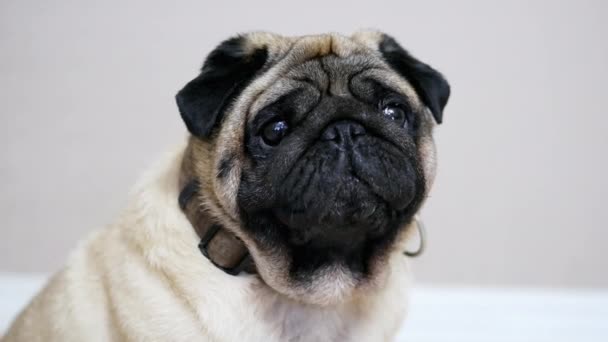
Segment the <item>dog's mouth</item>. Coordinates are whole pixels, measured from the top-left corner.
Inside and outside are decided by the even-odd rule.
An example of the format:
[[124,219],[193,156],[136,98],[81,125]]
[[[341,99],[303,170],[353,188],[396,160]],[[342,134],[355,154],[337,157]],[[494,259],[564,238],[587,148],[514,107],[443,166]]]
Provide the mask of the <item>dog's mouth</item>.
[[[302,193],[297,196],[292,192],[292,197],[283,198],[282,204],[272,211],[275,218],[288,232],[290,243],[297,245],[311,244],[318,246],[343,244],[356,245],[367,237],[378,237],[383,233],[386,227],[385,221],[396,213],[387,202],[373,192],[369,186],[354,176],[349,176],[338,179],[331,178],[326,180],[322,180],[320,185],[311,185],[311,189],[301,189]],[[319,191],[319,187],[327,188],[331,191]]]
[[299,245],[311,243],[318,245],[336,243],[356,244],[367,238],[380,238],[396,219],[409,210],[407,209],[415,200],[418,174],[405,155],[377,139],[366,137],[364,142],[346,149],[338,149],[321,143],[315,146],[296,162],[280,187],[272,213],[277,220],[288,232],[290,242]]
[[320,215],[311,217],[306,213],[300,213],[294,214],[283,208],[272,211],[275,218],[286,232],[289,244],[300,247],[308,246],[316,248],[338,248],[342,245],[347,245],[351,247],[361,245],[368,236],[377,237],[381,235],[382,227],[374,223],[374,219],[372,216],[376,213],[375,209],[370,212],[359,214],[357,218],[348,217],[338,221],[336,218],[328,219]]

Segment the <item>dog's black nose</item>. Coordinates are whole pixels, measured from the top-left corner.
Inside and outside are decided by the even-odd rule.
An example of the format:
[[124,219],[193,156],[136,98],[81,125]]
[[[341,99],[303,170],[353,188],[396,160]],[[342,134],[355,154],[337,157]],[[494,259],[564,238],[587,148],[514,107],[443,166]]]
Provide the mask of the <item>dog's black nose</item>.
[[364,126],[359,123],[355,121],[349,120],[341,120],[330,123],[324,130],[320,138],[325,141],[335,141],[338,145],[342,146],[347,145],[351,145],[358,136],[366,135],[366,130]]

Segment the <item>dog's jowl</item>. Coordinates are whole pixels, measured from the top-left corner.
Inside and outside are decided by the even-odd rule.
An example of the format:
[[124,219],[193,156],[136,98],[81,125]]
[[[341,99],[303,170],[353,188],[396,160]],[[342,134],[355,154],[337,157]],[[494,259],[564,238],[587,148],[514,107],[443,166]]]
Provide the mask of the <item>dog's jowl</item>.
[[406,310],[408,277],[404,246],[415,227],[414,217],[427,196],[435,175],[435,149],[432,137],[433,128],[441,122],[451,88],[441,74],[405,51],[390,35],[366,30],[347,37],[335,34],[297,37],[285,37],[268,33],[250,33],[223,41],[205,60],[199,74],[176,94],[177,106],[189,134],[188,140],[156,165],[137,184],[127,207],[113,224],[97,232],[78,247],[64,267],[18,317],[4,339],[8,341],[111,341],[390,341],[400,327]]

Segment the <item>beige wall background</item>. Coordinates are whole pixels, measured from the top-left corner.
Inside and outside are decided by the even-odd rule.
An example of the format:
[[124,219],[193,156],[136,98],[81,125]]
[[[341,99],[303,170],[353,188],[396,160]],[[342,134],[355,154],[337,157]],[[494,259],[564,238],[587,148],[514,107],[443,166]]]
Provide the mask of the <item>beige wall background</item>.
[[608,152],[608,112],[606,108],[608,69],[608,1],[369,1],[360,3],[329,1],[210,1],[52,1],[2,0],[0,4],[0,271],[49,272],[59,267],[78,240],[112,220],[124,203],[129,187],[151,162],[186,134],[172,98],[178,89],[196,74],[204,56],[219,41],[235,33],[250,30],[269,30],[291,35],[334,31],[348,33],[360,27],[376,27],[392,34],[414,54],[444,72],[454,88],[443,124],[436,130],[440,164],[436,186],[423,212],[429,235],[427,254],[413,262],[419,282],[447,284],[608,287]]

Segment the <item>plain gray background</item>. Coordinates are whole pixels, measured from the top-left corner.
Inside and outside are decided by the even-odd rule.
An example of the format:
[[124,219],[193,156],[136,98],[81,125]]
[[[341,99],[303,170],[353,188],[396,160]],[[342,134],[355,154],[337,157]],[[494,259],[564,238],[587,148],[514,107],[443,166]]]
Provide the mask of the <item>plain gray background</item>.
[[608,75],[608,6],[606,1],[434,1],[400,2],[274,1],[213,2],[191,1],[50,1],[4,0],[0,1],[0,217],[0,271],[47,272],[58,269],[79,238],[111,221],[125,202],[127,191],[144,169],[167,149],[186,136],[174,102],[174,93],[195,75],[206,53],[228,36],[248,30],[267,30],[287,34],[305,34],[335,31],[347,34],[360,27],[378,28],[393,35],[410,51],[444,73],[454,89],[442,124],[436,131],[439,154],[438,180],[423,212],[429,235],[427,254],[413,262],[419,282],[447,284],[608,287],[607,173],[608,115],[605,106]]

